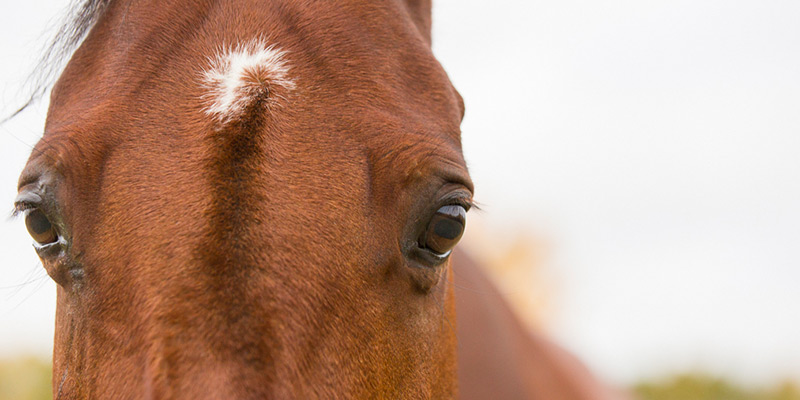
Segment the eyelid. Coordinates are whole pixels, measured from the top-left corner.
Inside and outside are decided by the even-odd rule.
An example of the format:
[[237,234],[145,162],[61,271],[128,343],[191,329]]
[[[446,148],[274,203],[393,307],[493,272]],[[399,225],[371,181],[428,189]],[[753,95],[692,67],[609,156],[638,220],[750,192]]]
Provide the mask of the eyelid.
[[458,198],[457,205],[463,206],[464,207],[466,211],[470,211],[470,209],[474,208],[479,210],[480,209],[471,197],[467,198]]
[[456,190],[447,195],[443,200],[443,205],[458,205],[464,207],[467,212],[474,207],[479,210],[472,198],[471,193],[467,190]]
[[14,215],[28,211],[32,209],[39,208],[43,202],[43,200],[41,196],[31,191],[24,191],[19,193],[14,202]]

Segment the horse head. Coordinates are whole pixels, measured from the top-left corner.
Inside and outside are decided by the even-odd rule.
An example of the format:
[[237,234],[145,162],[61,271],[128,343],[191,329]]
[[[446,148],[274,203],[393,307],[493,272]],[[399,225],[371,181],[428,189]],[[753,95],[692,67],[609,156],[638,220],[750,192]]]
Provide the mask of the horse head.
[[16,207],[25,220],[45,269],[58,284],[53,383],[56,398],[441,398],[454,396],[456,385],[455,315],[449,256],[463,232],[473,190],[461,151],[459,126],[464,104],[430,50],[430,4],[423,1],[336,1],[181,0],[175,1],[90,0],[93,25],[53,88],[45,130],[20,178]]

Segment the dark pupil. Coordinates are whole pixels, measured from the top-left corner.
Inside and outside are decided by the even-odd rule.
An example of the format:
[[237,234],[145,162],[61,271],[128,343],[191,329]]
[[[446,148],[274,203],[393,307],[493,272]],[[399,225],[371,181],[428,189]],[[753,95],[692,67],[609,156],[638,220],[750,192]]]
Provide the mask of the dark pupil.
[[52,226],[48,219],[38,211],[35,211],[29,215],[28,220],[28,227],[36,234],[40,235],[46,233],[52,229]]
[[443,238],[451,240],[457,238],[461,234],[462,226],[459,222],[449,219],[442,219],[435,224],[434,229],[434,233],[439,236]]

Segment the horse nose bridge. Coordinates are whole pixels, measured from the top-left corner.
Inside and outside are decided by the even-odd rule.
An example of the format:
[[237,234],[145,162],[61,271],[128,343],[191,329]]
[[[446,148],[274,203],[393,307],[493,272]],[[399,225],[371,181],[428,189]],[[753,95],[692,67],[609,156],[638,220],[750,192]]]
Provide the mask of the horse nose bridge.
[[272,380],[277,352],[280,347],[277,336],[278,313],[264,281],[253,283],[254,276],[241,269],[238,273],[229,271],[192,271],[192,279],[184,279],[163,284],[148,300],[147,312],[143,312],[142,327],[146,341],[140,350],[144,360],[141,379],[154,398],[218,398],[222,399],[251,398],[270,398],[264,392],[262,396],[241,397],[241,388],[257,382],[267,387]]
[[[148,360],[144,365],[141,377],[141,391],[140,398],[149,399],[235,399],[252,397],[243,396],[243,392],[253,392],[244,388],[253,384],[242,380],[244,365],[240,365],[232,361],[219,360],[206,353],[202,355],[192,353],[184,350],[179,356],[173,351],[151,352],[148,356]],[[260,390],[265,390],[268,382],[263,378],[257,381],[260,385]],[[188,348],[188,343],[184,347]]]

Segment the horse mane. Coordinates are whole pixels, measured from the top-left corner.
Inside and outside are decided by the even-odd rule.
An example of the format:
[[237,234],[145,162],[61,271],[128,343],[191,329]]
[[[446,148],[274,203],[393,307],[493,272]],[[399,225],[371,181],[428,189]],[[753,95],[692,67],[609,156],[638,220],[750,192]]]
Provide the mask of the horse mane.
[[0,121],[1,125],[17,116],[31,105],[41,99],[60,74],[65,66],[67,61],[74,51],[81,43],[102,14],[111,0],[71,0],[66,13],[55,35],[43,52],[27,80],[30,92],[29,98],[15,111]]

